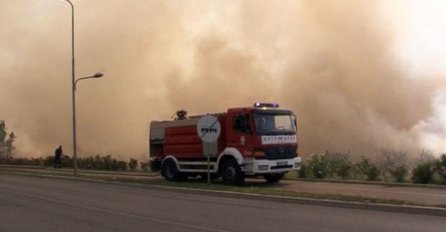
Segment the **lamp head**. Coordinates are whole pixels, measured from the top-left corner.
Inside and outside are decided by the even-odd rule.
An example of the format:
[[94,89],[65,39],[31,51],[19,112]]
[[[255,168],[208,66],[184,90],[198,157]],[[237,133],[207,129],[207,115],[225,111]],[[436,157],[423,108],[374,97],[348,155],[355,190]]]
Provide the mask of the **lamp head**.
[[92,77],[97,78],[99,78],[103,76],[103,74],[98,72],[99,73],[95,73]]

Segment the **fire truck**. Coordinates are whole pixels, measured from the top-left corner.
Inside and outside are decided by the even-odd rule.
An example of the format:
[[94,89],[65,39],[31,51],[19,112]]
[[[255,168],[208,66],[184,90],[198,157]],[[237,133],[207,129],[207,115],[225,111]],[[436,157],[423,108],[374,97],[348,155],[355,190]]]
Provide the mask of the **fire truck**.
[[246,176],[262,176],[269,182],[279,182],[287,171],[299,170],[301,165],[301,159],[298,154],[297,131],[296,117],[291,110],[281,109],[278,104],[270,103],[255,103],[252,107],[230,108],[225,113],[207,114],[215,117],[221,125],[220,135],[216,141],[211,143],[206,143],[200,140],[196,130],[197,124],[202,115],[188,117],[185,110],[178,111],[176,119],[165,121],[152,121],[150,125],[149,152],[152,171],[161,171],[161,175],[169,181],[178,181],[185,180],[191,176],[205,176],[209,170],[213,178],[221,177],[226,184],[239,185],[243,183]]

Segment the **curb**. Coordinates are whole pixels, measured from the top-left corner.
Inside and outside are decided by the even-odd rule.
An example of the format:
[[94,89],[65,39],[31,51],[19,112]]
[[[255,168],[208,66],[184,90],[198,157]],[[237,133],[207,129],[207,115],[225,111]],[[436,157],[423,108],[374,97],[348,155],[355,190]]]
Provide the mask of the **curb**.
[[75,181],[82,181],[100,183],[116,184],[126,186],[138,187],[184,193],[185,192],[195,194],[203,194],[215,196],[238,198],[257,200],[262,200],[279,202],[297,204],[315,205],[320,206],[334,207],[354,209],[371,210],[375,211],[397,213],[416,214],[446,217],[446,208],[409,205],[398,205],[378,203],[369,203],[324,199],[318,199],[299,197],[290,197],[267,195],[248,193],[243,193],[217,190],[199,189],[180,187],[176,187],[157,185],[150,185],[138,183],[132,183],[117,181],[102,180],[85,177],[79,177],[59,176],[44,174],[37,174],[14,172],[6,172],[6,174],[38,177],[45,178],[54,178]]
[[333,183],[354,184],[375,185],[382,185],[396,187],[410,187],[427,188],[431,188],[446,189],[446,185],[427,184],[405,183],[390,182],[374,181],[368,181],[346,180],[324,179],[304,178],[285,178],[284,180],[294,181],[311,182],[320,182]]
[[[161,175],[159,173],[145,172],[138,171],[132,172],[114,171],[98,170],[78,169],[79,174],[88,174],[109,175],[125,176],[144,177],[156,177]],[[50,171],[54,171],[54,168],[49,167],[35,166],[30,166],[4,165],[0,165],[0,171],[2,167],[7,169],[3,171],[14,171],[14,169],[27,170],[37,170]],[[73,168],[65,168],[63,169],[59,169],[58,172],[68,173],[72,173],[73,172]]]

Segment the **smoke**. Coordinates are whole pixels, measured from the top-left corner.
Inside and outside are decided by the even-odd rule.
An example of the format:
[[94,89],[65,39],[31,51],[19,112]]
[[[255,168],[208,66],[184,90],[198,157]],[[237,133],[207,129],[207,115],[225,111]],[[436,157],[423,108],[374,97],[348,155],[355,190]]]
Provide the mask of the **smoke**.
[[[402,2],[345,1],[341,2],[313,1],[282,1],[275,3],[268,1],[169,1],[75,0],[75,21],[76,77],[82,77],[100,71],[105,74],[104,78],[79,81],[76,92],[79,155],[108,154],[124,157],[144,158],[147,153],[148,128],[150,120],[167,120],[177,110],[183,108],[191,114],[225,111],[228,107],[249,106],[256,101],[274,101],[294,111],[298,117],[300,148],[303,155],[326,150],[345,151],[367,154],[382,148],[390,148],[414,151],[425,149],[438,153],[446,151],[446,125],[445,98],[441,91],[446,85],[443,77],[446,72],[441,65],[420,67],[425,62],[434,63],[427,50],[419,50],[426,58],[417,57],[416,40],[430,42],[430,38],[416,37],[419,31],[410,31],[412,27],[423,28],[424,24],[413,20],[415,14]],[[62,1],[47,1],[18,0],[0,2],[0,118],[5,119],[8,127],[18,135],[16,146],[18,154],[33,156],[51,153],[57,145],[63,144],[66,154],[71,154],[71,17],[69,5]],[[446,52],[439,51],[435,60],[445,60]],[[442,25],[434,16],[430,25]],[[434,34],[436,39],[446,34]]]

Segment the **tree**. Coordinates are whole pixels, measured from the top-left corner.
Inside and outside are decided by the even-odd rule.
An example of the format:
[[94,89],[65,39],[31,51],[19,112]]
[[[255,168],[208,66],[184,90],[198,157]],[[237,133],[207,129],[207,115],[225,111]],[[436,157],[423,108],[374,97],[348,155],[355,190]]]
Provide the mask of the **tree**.
[[8,134],[7,131],[6,124],[4,120],[0,120],[0,158],[10,158],[12,155],[15,148],[13,145],[14,142],[16,138],[16,135],[12,132]]

